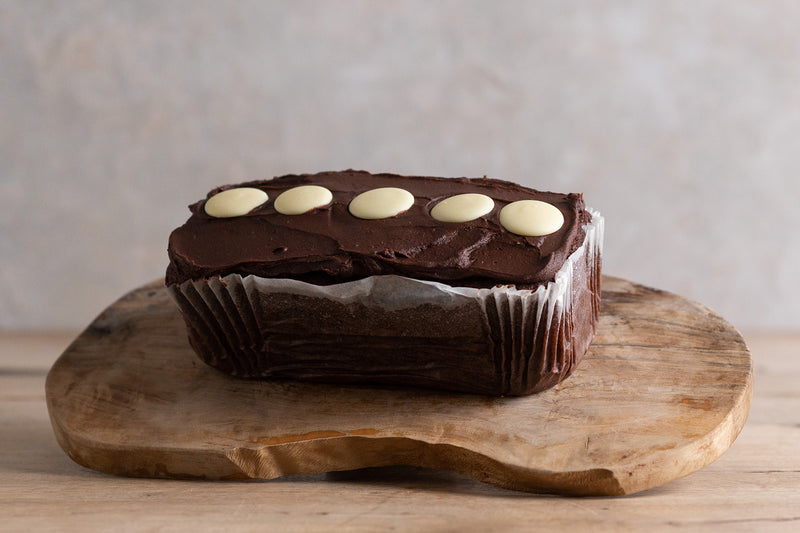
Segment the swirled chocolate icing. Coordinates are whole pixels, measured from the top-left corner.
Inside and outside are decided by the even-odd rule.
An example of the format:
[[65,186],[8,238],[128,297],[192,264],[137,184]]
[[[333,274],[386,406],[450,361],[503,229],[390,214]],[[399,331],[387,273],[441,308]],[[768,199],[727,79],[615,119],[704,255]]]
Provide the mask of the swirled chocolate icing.
[[[293,175],[220,187],[209,192],[208,197],[232,187],[253,187],[266,191],[270,199],[244,216],[215,219],[204,212],[205,199],[190,205],[191,218],[170,235],[168,250],[170,261],[166,278],[168,285],[230,273],[296,279],[323,285],[343,282],[375,275],[393,274],[461,286],[490,287],[497,285],[514,285],[518,288],[530,288],[551,280],[570,254],[580,246],[584,238],[583,226],[590,220],[581,195],[543,192],[501,180],[485,178],[446,178],[403,176],[349,170],[314,174]],[[523,237],[509,232],[498,223],[498,211],[508,203],[529,199],[541,200],[556,206],[564,216],[564,224],[557,232],[542,237]],[[379,187],[400,187],[414,195],[414,203],[410,209],[393,217],[376,220],[364,220],[354,217],[348,210],[349,202],[359,193]],[[475,220],[461,223],[439,222],[429,215],[431,208],[444,198],[463,193],[479,193],[491,197],[495,203],[493,211]],[[283,191],[305,184],[322,185],[333,193],[331,205],[300,215],[282,215],[273,208],[273,201]]]

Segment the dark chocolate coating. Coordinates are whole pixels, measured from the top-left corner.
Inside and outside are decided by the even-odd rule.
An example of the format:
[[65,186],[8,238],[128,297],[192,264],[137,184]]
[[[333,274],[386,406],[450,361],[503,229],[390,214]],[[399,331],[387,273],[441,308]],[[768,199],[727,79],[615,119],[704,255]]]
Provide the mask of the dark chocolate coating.
[[[582,227],[589,219],[581,195],[543,192],[495,179],[408,177],[348,170],[307,175],[295,175],[222,187],[211,191],[208,196],[235,186],[257,187],[269,193],[269,201],[246,215],[233,218],[213,218],[204,212],[205,199],[190,206],[192,214],[189,220],[171,234],[168,249],[170,261],[166,278],[167,285],[232,273],[296,279],[324,285],[379,275],[393,274],[442,282],[457,286],[488,287],[505,284],[528,288],[550,281],[569,255],[580,246],[584,236]],[[543,237],[523,237],[508,232],[499,224],[497,214],[507,203],[525,199],[537,199],[553,204],[563,213],[565,221],[560,230]],[[360,220],[348,212],[349,202],[358,194],[370,189],[389,186],[403,188],[414,194],[415,202],[409,210],[394,217],[377,220]],[[482,193],[496,201],[492,212],[473,221],[462,223],[441,223],[429,215],[430,208],[443,199],[460,193]],[[334,193],[331,205],[300,215],[282,215],[274,210],[273,201],[283,191],[302,184],[322,185]]]

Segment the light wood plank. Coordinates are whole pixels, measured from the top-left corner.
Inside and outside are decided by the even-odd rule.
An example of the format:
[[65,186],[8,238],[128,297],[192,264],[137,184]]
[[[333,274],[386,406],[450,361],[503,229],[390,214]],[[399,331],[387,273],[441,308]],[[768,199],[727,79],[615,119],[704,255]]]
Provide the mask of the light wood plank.
[[41,331],[21,332],[0,332],[0,376],[17,371],[29,371],[38,370],[46,372],[60,355],[77,336],[79,332],[59,331],[45,332]]

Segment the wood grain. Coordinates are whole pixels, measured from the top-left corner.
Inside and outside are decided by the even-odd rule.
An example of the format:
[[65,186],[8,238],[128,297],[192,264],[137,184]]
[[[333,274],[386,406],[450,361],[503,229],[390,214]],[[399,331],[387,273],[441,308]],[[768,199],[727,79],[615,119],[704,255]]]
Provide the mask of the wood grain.
[[451,470],[497,486],[528,491],[594,495],[627,494],[657,486],[695,471],[715,460],[729,447],[745,423],[752,393],[752,360],[740,335],[722,318],[702,306],[679,297],[616,278],[605,277],[600,331],[585,359],[573,376],[550,391],[523,398],[491,398],[416,390],[239,380],[221,374],[199,362],[188,346],[180,316],[158,281],[132,291],[103,312],[60,357],[47,376],[46,391],[49,414],[60,446],[78,463],[101,472],[134,476],[213,479],[272,478],[281,476],[400,464]]

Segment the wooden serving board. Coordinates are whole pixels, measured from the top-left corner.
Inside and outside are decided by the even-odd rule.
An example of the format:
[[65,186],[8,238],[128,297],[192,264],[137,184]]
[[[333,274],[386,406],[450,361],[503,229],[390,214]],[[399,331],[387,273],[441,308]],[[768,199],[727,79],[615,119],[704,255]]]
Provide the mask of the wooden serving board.
[[743,339],[733,327],[709,309],[675,295],[615,278],[605,277],[600,329],[586,357],[572,376],[551,390],[523,398],[496,398],[399,388],[347,387],[284,381],[247,381],[224,375],[200,362],[189,347],[179,313],[159,281],[135,289],[105,310],[74,342],[50,369],[45,390],[51,420],[59,444],[75,462],[97,471],[128,476],[215,479],[259,479],[388,465],[411,465],[452,470],[498,486],[527,491],[587,495],[622,495],[654,487],[695,471],[715,460],[731,445],[745,423],[752,394],[752,360]]

